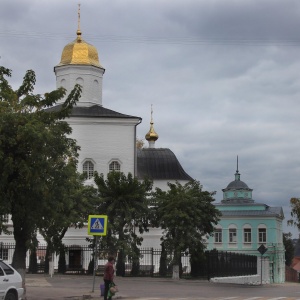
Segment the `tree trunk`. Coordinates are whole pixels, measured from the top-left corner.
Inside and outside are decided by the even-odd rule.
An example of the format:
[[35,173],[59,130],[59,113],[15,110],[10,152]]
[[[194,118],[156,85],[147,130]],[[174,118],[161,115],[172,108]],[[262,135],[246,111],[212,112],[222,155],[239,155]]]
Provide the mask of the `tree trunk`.
[[14,235],[16,243],[15,250],[13,255],[12,266],[18,271],[22,278],[23,283],[25,284],[26,266],[26,254],[27,250],[26,243],[26,239],[19,236],[20,237],[16,238],[17,235],[14,231]]
[[27,242],[26,238],[23,237],[17,234],[16,233],[16,229],[14,232],[14,236],[16,244],[15,249],[13,256],[12,265],[15,269],[26,269],[26,254],[27,250],[26,243]]

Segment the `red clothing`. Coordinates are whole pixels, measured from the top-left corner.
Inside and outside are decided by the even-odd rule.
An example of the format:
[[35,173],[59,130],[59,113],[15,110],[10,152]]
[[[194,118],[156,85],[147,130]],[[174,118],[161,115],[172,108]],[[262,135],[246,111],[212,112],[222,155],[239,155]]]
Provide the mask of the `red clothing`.
[[111,262],[107,262],[104,268],[104,278],[103,276],[104,280],[106,280],[113,281],[114,277],[114,268],[112,263]]

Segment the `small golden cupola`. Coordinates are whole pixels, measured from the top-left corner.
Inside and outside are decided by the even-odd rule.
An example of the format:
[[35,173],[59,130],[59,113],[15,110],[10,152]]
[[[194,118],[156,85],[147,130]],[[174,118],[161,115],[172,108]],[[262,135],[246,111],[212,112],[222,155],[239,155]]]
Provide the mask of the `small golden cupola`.
[[153,126],[154,124],[153,119],[153,115],[152,104],[151,106],[151,115],[150,128],[149,132],[145,135],[145,137],[149,144],[149,148],[155,148],[155,142],[159,137],[157,133],[155,131]]
[[99,61],[98,53],[97,49],[93,45],[89,44],[82,40],[80,26],[80,6],[79,4],[78,15],[78,21],[77,38],[72,42],[66,45],[63,50],[61,57],[61,60],[58,66],[69,65],[89,65],[101,68],[103,68]]

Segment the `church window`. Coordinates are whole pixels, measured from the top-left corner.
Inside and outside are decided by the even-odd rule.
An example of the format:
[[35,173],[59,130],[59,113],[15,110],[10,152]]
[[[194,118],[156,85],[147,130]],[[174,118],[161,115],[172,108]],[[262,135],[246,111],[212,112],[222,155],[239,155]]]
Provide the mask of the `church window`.
[[87,179],[91,179],[94,175],[94,165],[91,161],[87,160],[89,161],[85,161],[83,165],[83,173],[86,173],[87,175]]
[[229,242],[232,243],[236,243],[237,241],[237,232],[236,228],[230,228],[229,231]]
[[215,229],[214,233],[214,237],[215,243],[222,243],[222,229]]
[[109,165],[109,170],[110,172],[114,171],[118,171],[117,172],[121,170],[121,167],[119,162],[117,161],[112,161]]
[[251,243],[251,228],[244,228],[244,243]]
[[8,260],[8,249],[7,248],[3,248],[1,249],[0,250],[0,258],[3,260]]
[[266,243],[266,228],[259,228],[258,231],[258,242],[261,243]]

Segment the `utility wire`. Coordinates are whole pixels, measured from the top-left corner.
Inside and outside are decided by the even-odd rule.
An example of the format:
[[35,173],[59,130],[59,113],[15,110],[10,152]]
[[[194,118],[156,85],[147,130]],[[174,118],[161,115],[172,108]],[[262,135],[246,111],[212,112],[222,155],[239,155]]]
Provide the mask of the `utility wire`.
[[[193,45],[211,45],[234,46],[281,46],[296,47],[300,46],[300,39],[258,39],[236,38],[212,37],[214,38],[188,37],[161,37],[139,36],[129,36],[107,35],[98,35],[98,36],[87,34],[83,34],[83,39],[89,42],[97,41],[104,41],[120,43],[161,44]],[[71,41],[76,39],[75,33],[72,35],[64,33],[31,32],[26,32],[7,30],[0,30],[0,36],[6,38],[24,38],[28,39],[67,40]]]

